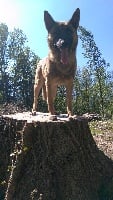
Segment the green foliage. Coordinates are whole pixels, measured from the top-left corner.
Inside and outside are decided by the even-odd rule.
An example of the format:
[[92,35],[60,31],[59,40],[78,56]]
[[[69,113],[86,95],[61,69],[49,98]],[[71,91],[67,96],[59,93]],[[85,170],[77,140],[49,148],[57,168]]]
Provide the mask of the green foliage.
[[41,94],[38,99],[38,105],[37,105],[39,113],[40,112],[44,112],[44,113],[48,112],[47,104],[45,100],[44,101]]
[[8,95],[8,83],[9,81],[7,71],[6,71],[8,63],[7,47],[8,30],[8,28],[6,24],[1,23],[0,26],[0,93],[3,99],[4,98],[6,101],[7,99],[6,92]]
[[62,97],[58,95],[57,96],[55,100],[55,109],[58,114],[65,113],[66,113],[66,98],[64,97]]
[[56,98],[55,101],[55,109],[58,114],[62,113],[66,113],[66,90],[64,86],[60,86],[62,87],[58,87],[57,92]]
[[19,53],[20,54],[23,50],[27,41],[27,37],[26,36],[23,32],[22,30],[14,28],[14,29],[13,31],[9,33],[8,42],[8,46],[9,58],[15,61],[17,58]]
[[1,92],[0,95],[0,104],[3,100],[3,97]]
[[[74,111],[76,106],[80,113],[89,112],[95,112],[101,114],[103,117],[107,115],[107,112],[112,115],[113,113],[112,103],[113,101],[113,77],[108,76],[110,74],[107,70],[109,66],[109,64],[103,59],[99,49],[98,48],[95,43],[94,38],[91,32],[87,31],[84,27],[79,27],[79,36],[82,42],[82,46],[84,50],[83,55],[87,60],[86,65],[85,67],[81,68],[82,69],[77,72],[77,75],[75,79],[75,89],[76,99],[74,103]],[[108,104],[109,105],[111,106],[109,108]]]
[[5,24],[1,24],[0,27],[0,53],[1,57],[0,64],[0,100],[3,102],[8,102],[13,101],[19,103],[17,102],[22,102],[23,104],[27,106],[31,106],[33,99],[33,94],[34,76],[34,72],[36,68],[36,64],[39,59],[39,57],[33,53],[27,45],[27,38],[23,31],[19,29],[15,29],[11,32],[8,32],[8,28]]

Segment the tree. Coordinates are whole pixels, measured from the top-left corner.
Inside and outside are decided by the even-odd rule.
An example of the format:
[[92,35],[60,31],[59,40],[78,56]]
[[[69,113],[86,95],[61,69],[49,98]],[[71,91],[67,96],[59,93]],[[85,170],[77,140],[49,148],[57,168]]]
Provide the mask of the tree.
[[[98,112],[104,116],[106,108],[107,103],[106,100],[108,99],[109,93],[107,93],[111,90],[108,90],[108,81],[107,70],[110,64],[106,63],[105,59],[103,59],[99,49],[98,48],[95,43],[93,34],[81,26],[79,27],[79,31],[80,35],[79,36],[82,42],[82,46],[84,50],[83,54],[86,59],[87,57],[87,64],[86,62],[87,68],[85,71],[90,75],[90,79],[91,81],[89,85],[86,86],[90,87],[86,89],[88,93],[85,92],[85,96],[83,98],[85,97],[86,99],[87,94],[90,93],[89,100],[88,100],[92,108],[92,112],[94,107],[94,111]],[[84,77],[85,79],[86,82],[86,77]]]
[[23,31],[19,29],[14,29],[14,31],[12,32],[10,32],[9,38],[8,49],[10,61],[10,65],[9,67],[10,71],[11,85],[11,91],[12,99],[15,101],[22,102],[24,105],[29,106],[30,106],[33,98],[33,82],[34,76],[33,78],[34,72],[35,67],[36,69],[36,60],[39,60],[39,57],[34,54],[30,49],[30,48],[26,46],[27,38]]
[[19,67],[17,67],[18,60],[20,59],[20,55],[22,54],[24,46],[25,46],[25,43],[27,39],[22,30],[18,29],[14,29],[14,31],[9,33],[8,44],[8,50],[10,62],[9,65],[10,76],[11,84],[11,94],[12,98],[11,99],[15,100],[13,101],[17,100],[18,88],[18,86],[19,82],[20,82],[18,77],[21,76],[19,72],[20,71]]
[[26,36],[21,29],[18,29],[14,28],[13,32],[8,32],[8,26],[4,24],[0,24],[0,101],[3,102],[8,102],[12,101],[17,102],[21,102],[27,106],[31,106],[33,98],[33,93],[34,75],[36,67],[37,62],[40,58],[33,52],[31,50],[26,44],[27,44],[27,38]]
[[7,50],[7,44],[8,32],[8,28],[6,24],[1,23],[0,26],[0,91],[1,101],[7,101],[8,99],[8,86],[9,78],[7,70],[8,59]]
[[[17,92],[16,97],[18,100],[19,101],[23,102],[23,104],[27,106],[31,106],[31,104],[33,100],[33,78],[34,80],[33,72],[33,68],[35,68],[35,66],[32,66],[32,64],[34,61],[35,60],[36,62],[36,57],[38,60],[38,57],[32,52],[31,51],[29,47],[25,47],[22,52],[18,55],[18,57],[16,61],[16,67],[18,70],[18,72],[16,76],[15,77],[17,81],[16,82],[16,90]],[[36,63],[35,64],[36,66]]]
[[81,74],[82,81],[81,82],[81,89],[82,103],[82,107],[83,113],[86,112],[90,112],[91,110],[91,106],[90,101],[91,97],[92,83],[91,75],[89,71],[86,67],[83,67]]

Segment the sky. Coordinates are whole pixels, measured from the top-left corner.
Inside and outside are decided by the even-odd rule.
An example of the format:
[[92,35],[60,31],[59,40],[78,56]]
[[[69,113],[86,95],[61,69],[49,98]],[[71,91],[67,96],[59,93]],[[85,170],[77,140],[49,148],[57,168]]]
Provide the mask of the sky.
[[[0,0],[0,23],[6,23],[11,32],[14,28],[22,29],[28,40],[28,46],[41,58],[45,57],[48,53],[47,36],[47,31],[45,27],[44,20],[44,10],[48,11],[56,21],[67,21],[71,18],[73,13],[77,9],[75,8],[80,8],[80,25],[84,27],[93,33],[96,44],[102,54],[102,57],[105,58],[106,62],[110,63],[112,70],[113,68],[113,0],[56,0],[58,1],[50,0]],[[78,66],[85,65],[85,61],[83,58],[82,52],[80,46],[80,40],[77,51]]]

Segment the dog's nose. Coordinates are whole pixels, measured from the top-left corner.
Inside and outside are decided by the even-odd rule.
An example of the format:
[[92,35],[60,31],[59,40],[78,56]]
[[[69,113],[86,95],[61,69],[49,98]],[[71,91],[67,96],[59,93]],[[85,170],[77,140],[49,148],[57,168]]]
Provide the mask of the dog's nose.
[[60,38],[56,43],[55,45],[59,48],[61,48],[64,43],[64,40]]

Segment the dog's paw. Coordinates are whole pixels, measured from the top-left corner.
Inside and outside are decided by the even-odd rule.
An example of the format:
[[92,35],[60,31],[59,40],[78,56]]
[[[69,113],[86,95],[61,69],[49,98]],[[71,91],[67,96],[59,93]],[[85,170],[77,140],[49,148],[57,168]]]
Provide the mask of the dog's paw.
[[35,112],[32,108],[32,115],[35,116],[36,116],[36,110]]
[[57,115],[50,115],[49,118],[49,120],[53,121],[57,121]]
[[72,112],[68,112],[68,118],[72,118],[73,117],[73,113]]

